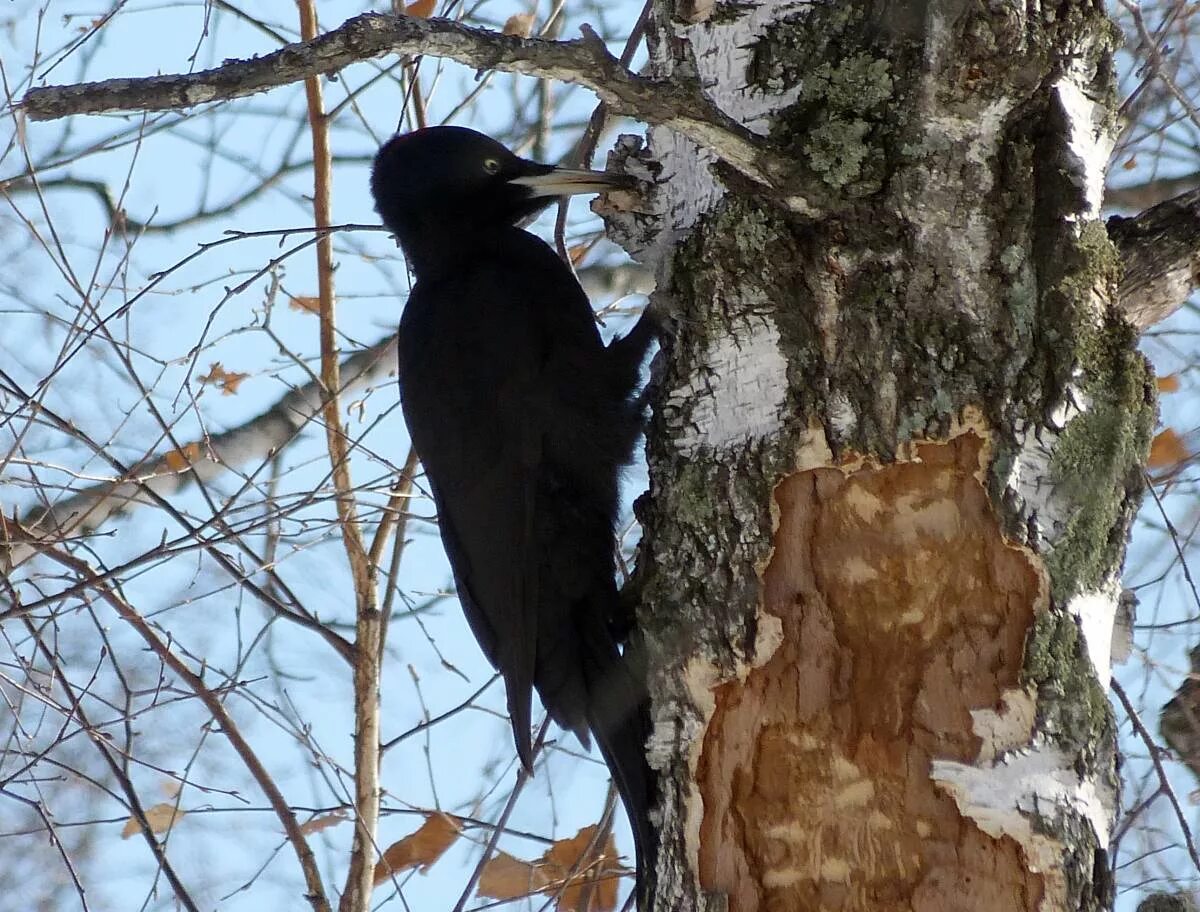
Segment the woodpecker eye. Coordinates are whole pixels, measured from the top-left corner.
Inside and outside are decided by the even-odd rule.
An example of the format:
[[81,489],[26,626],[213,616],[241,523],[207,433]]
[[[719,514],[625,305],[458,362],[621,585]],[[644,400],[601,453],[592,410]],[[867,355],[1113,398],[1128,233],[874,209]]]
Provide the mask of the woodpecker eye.
[[483,161],[483,169],[489,174],[495,175],[501,170],[501,164],[499,160],[494,158],[488,158]]

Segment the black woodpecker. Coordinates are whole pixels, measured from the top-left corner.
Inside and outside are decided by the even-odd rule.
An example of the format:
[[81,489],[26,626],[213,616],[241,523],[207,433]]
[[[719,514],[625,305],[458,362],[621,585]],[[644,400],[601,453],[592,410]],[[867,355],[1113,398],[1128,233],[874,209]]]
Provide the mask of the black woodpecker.
[[586,296],[570,270],[545,242],[515,225],[558,197],[631,184],[624,175],[563,169],[519,158],[495,140],[466,128],[442,126],[395,136],[382,146],[374,161],[370,184],[378,214],[397,239],[416,278],[399,326],[399,374],[404,415],[437,509],[440,532],[467,619],[483,651],[504,678],[517,753],[526,769],[532,771],[531,698],[534,687],[552,718],[587,745],[593,732],[623,799],[635,838],[642,898],[656,843],[649,823],[650,775],[645,759],[648,718],[644,683],[618,647],[627,630],[615,583],[613,535],[621,470],[629,462],[643,422],[636,391],[640,366],[655,333],[653,320],[644,316],[628,335],[604,346]]

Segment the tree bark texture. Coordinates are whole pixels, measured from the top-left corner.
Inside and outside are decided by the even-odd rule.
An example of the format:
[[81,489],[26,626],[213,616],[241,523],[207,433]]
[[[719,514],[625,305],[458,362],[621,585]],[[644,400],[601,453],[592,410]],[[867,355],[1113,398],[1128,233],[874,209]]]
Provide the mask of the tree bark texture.
[[628,169],[658,183],[643,211],[616,214],[616,231],[630,251],[657,271],[656,306],[674,330],[654,368],[655,406],[649,438],[650,494],[638,504],[644,532],[637,576],[653,693],[652,765],[659,775],[657,910],[1079,910],[1111,907],[1108,843],[1116,805],[1114,721],[1105,695],[1120,566],[1155,416],[1152,378],[1130,327],[1111,305],[1121,262],[1098,217],[1106,161],[1115,129],[1112,57],[1118,37],[1098,3],[777,3],[654,7],[649,26],[652,78],[696,78],[720,108],[789,155],[796,169],[788,190],[808,205],[749,182],[676,134],[652,128],[647,146],[627,138],[617,153]]

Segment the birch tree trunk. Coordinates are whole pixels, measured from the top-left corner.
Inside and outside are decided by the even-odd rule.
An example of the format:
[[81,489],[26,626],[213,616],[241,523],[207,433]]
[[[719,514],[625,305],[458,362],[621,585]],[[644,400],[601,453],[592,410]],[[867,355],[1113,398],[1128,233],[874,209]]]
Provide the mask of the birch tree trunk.
[[659,777],[660,852],[654,905],[658,910],[1107,909],[1113,902],[1107,848],[1117,802],[1114,725],[1105,692],[1118,577],[1155,414],[1151,376],[1132,331],[1111,305],[1120,262],[1098,218],[1104,171],[1115,128],[1112,59],[1118,37],[1098,3],[769,3],[720,6],[658,3],[649,20],[652,75],[699,83],[724,111],[789,154],[796,174],[784,191],[766,194],[678,135],[655,127],[645,150],[625,140],[626,166],[659,180],[652,211],[622,220],[626,246],[658,272],[657,306],[675,333],[658,360],[638,577],[653,696],[651,763]]

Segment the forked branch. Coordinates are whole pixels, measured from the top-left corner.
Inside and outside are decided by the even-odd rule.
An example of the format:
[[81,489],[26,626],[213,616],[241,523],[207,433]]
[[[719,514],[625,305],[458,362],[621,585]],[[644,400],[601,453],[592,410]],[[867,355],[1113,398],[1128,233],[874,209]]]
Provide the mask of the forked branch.
[[655,80],[636,75],[610,54],[601,39],[586,25],[581,39],[562,41],[506,35],[448,20],[366,13],[310,40],[290,44],[271,53],[249,59],[228,61],[219,67],[198,72],[34,88],[27,92],[20,106],[31,120],[51,120],[75,114],[144,111],[180,110],[201,104],[245,97],[315,76],[335,73],[351,64],[389,54],[437,56],[470,66],[549,78],[589,87],[614,112],[668,127],[716,155],[748,178],[782,191],[792,171],[789,161],[716,107],[691,80]]

